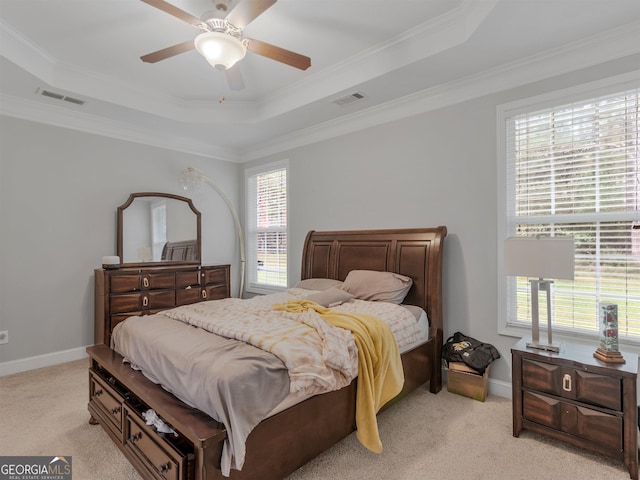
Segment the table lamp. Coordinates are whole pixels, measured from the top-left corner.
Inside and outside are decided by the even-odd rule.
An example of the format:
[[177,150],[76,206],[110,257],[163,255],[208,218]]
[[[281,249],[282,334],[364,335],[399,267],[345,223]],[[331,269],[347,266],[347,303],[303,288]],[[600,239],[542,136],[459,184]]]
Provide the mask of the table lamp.
[[[509,237],[504,244],[504,273],[508,275],[530,277],[529,282],[531,287],[532,341],[527,343],[527,347],[554,352],[559,352],[559,347],[553,345],[552,338],[553,290],[553,279],[574,279],[575,246],[573,237]],[[548,340],[546,344],[540,343],[539,332],[539,317],[538,298],[540,290],[546,292],[547,308],[547,328]]]

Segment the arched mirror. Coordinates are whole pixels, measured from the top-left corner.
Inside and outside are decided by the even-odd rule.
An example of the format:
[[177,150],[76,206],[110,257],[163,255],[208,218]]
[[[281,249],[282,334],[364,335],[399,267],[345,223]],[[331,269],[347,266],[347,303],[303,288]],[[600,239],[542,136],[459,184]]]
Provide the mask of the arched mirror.
[[117,253],[122,264],[133,266],[153,264],[199,264],[201,260],[201,214],[194,206],[191,199],[171,194],[151,192],[131,193],[126,202],[117,209]]

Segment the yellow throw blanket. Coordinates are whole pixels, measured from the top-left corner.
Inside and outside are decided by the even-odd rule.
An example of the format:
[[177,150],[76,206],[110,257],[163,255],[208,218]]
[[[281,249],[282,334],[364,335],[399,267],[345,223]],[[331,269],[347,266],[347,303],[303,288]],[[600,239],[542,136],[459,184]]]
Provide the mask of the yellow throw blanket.
[[382,453],[382,444],[379,436],[376,415],[383,405],[400,393],[404,383],[404,376],[398,347],[392,332],[385,322],[374,316],[340,312],[323,307],[314,302],[302,299],[303,300],[291,300],[286,303],[274,305],[274,310],[282,310],[295,313],[301,313],[310,309],[315,311],[330,325],[352,331],[358,350],[358,371],[356,413],[357,436],[361,444],[373,452]]

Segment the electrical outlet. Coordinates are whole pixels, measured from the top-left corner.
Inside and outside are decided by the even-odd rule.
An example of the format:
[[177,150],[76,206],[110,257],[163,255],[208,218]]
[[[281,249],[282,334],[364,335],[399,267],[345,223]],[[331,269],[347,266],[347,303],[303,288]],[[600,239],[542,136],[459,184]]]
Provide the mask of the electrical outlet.
[[6,331],[0,331],[0,344],[4,344],[8,343],[9,340],[8,335],[8,331],[4,330]]

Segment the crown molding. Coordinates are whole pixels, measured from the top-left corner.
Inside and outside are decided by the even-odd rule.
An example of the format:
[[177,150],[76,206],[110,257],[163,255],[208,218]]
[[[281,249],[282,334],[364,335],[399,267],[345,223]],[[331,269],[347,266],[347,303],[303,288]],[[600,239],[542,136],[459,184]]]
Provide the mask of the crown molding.
[[198,101],[185,101],[149,90],[120,79],[61,62],[34,44],[9,25],[0,20],[0,53],[14,63],[52,87],[94,99],[177,121],[205,123],[225,122],[252,123],[268,120],[318,100],[338,94],[345,89],[386,73],[404,65],[440,52],[465,42],[484,20],[500,0],[464,0],[457,7],[431,20],[417,26],[391,39],[284,88],[268,96],[252,102],[226,102],[223,109],[216,100]]
[[416,26],[395,37],[365,50],[306,77],[300,81],[274,92],[260,102],[260,120],[265,120],[288,112],[308,104],[338,95],[365,82],[415,62],[455,47],[466,42],[501,0],[464,0],[459,6],[431,20]]
[[487,95],[514,88],[640,53],[640,22],[633,22],[621,27],[568,44],[560,48],[554,49],[439,86],[430,88],[392,101],[282,136],[251,148],[241,150],[240,159],[244,162],[254,160],[285,151],[433,110]]
[[[640,22],[633,22],[618,28],[533,56],[410,95],[273,139],[242,150],[229,149],[176,135],[168,136],[128,123],[112,121],[98,116],[7,95],[0,95],[0,114],[138,143],[213,159],[234,162],[245,162],[415,115],[501,91],[510,89],[628,56],[640,53]],[[49,58],[49,67],[53,68],[55,61]]]
[[236,151],[219,147],[177,135],[168,136],[164,133],[161,137],[157,132],[129,123],[119,122],[78,111],[3,94],[0,94],[0,115],[12,117],[112,138],[203,157],[218,160],[238,162],[239,158]]

